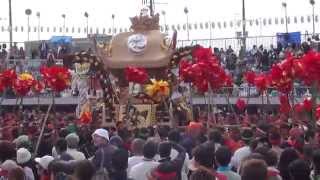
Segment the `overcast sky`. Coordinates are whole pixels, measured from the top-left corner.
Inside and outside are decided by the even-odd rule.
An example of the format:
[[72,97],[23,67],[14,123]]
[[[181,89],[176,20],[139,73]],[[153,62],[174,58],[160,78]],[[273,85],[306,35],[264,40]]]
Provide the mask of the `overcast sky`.
[[[138,14],[142,6],[140,0],[12,0],[13,18],[13,27],[18,26],[26,26],[27,20],[25,13],[25,9],[30,8],[33,13],[30,17],[30,23],[32,27],[37,26],[37,22],[36,12],[40,12],[41,16],[41,26],[47,27],[62,26],[63,22],[61,15],[66,13],[66,23],[68,27],[85,27],[85,19],[83,14],[86,10],[89,14],[89,26],[110,28],[112,23],[111,15],[115,13],[115,27],[129,27],[130,23],[128,17]],[[241,12],[242,8],[241,4],[242,0],[156,0],[156,2],[169,3],[165,5],[157,5],[155,10],[159,12],[166,10],[166,18],[167,24],[182,24],[186,22],[186,17],[183,10],[186,5],[190,11],[189,15],[190,23],[214,21],[214,22],[233,21],[241,18]],[[261,17],[266,18],[283,17],[284,11],[281,6],[282,0],[246,0],[247,19],[252,19]],[[291,16],[311,15],[311,6],[308,0],[286,0],[288,7],[288,14]],[[284,26],[279,25],[276,27],[259,27],[255,26],[249,29],[249,35],[257,35],[261,34],[268,35],[273,35],[277,32],[284,32]],[[0,18],[7,20],[0,20],[0,26],[8,26],[8,0],[0,0],[1,4],[0,9]],[[241,30],[236,28],[231,28],[224,30],[213,30],[212,37],[233,37],[236,31]],[[192,30],[190,34],[190,38],[209,38],[209,31]],[[311,25],[307,23],[303,25],[298,25],[290,24],[289,31],[295,31],[299,30],[303,31],[307,30],[311,31]],[[20,33],[14,33],[14,41],[22,41],[27,39],[26,32]],[[0,41],[8,41],[8,32],[0,32]],[[51,32],[49,33],[41,33],[41,38],[46,39],[55,34]],[[316,15],[320,10],[320,2],[316,1]],[[37,39],[37,33],[31,32],[30,39]],[[187,33],[181,32],[179,37],[184,40]],[[73,36],[84,36],[84,33]],[[319,22],[316,27],[320,30]],[[163,17],[160,23],[164,24]]]

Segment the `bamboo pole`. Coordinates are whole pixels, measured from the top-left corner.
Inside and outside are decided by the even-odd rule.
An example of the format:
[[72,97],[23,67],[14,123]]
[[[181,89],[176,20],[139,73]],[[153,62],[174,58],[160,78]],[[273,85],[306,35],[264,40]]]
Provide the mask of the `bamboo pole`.
[[41,142],[44,132],[44,130],[46,126],[46,124],[48,120],[50,112],[54,104],[54,96],[52,96],[52,101],[47,110],[45,118],[42,123],[42,125],[39,137],[38,138],[38,139],[35,150],[34,155],[34,157],[36,157],[38,152],[39,146]]

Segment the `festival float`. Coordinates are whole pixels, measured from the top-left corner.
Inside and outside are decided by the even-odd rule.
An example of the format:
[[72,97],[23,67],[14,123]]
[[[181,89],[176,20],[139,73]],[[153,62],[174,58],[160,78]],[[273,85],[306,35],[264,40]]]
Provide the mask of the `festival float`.
[[147,13],[141,13],[141,15],[130,18],[132,24],[131,31],[115,35],[109,45],[101,46],[97,45],[97,55],[101,58],[104,65],[104,69],[108,72],[108,79],[110,83],[111,91],[106,92],[114,100],[109,104],[116,113],[112,114],[108,110],[106,116],[107,124],[115,124],[118,122],[122,122],[131,127],[145,127],[157,124],[166,124],[173,125],[172,111],[170,114],[171,105],[170,98],[172,90],[172,85],[170,77],[170,63],[175,49],[174,45],[176,40],[176,34],[170,43],[165,34],[160,33],[159,18],[159,14],[150,17]]

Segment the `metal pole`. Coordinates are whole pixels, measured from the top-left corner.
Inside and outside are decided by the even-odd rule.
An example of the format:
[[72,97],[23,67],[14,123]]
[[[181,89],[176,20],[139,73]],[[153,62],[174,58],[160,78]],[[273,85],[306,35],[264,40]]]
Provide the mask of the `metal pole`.
[[112,14],[111,18],[112,16],[112,35],[114,35],[115,31],[114,24],[115,14]]
[[12,23],[12,11],[11,0],[9,0],[9,36],[10,40],[9,38],[10,46],[10,50],[12,47],[13,38]]
[[164,21],[165,33],[167,33],[167,29],[166,16],[164,14]]
[[286,30],[287,35],[288,33],[288,20],[287,11],[287,7],[285,7],[285,16]]
[[210,45],[212,48],[212,32],[211,21],[209,21],[209,25],[210,35]]
[[187,36],[188,42],[190,39],[189,26],[189,19],[188,14],[186,14],[187,22]]
[[112,34],[113,36],[115,32],[114,25],[114,18],[111,19],[113,19],[112,22]]
[[260,22],[260,36],[262,36],[262,18],[259,18]]
[[243,23],[242,21],[243,25],[242,23],[243,27],[243,31],[242,44],[244,52],[245,55],[246,49],[246,21],[245,6],[245,0],[242,0],[242,19]]
[[88,17],[86,17],[86,28],[87,38],[88,36]]
[[29,43],[29,37],[30,31],[29,26],[30,28],[29,23],[29,15],[27,15],[27,39]]
[[313,35],[315,35],[315,12],[314,3],[312,6],[312,11],[313,25]]
[[288,20],[287,11],[287,7],[286,9],[286,33],[288,33]]
[[167,30],[166,25],[167,27],[166,18],[166,14],[162,15],[164,16],[164,21],[165,33],[167,33]]
[[63,20],[64,18],[63,25],[63,33],[65,36],[66,31],[65,18],[64,16]]
[[154,0],[150,0],[150,15],[153,16],[154,16]]
[[40,40],[40,15],[38,18],[38,40]]

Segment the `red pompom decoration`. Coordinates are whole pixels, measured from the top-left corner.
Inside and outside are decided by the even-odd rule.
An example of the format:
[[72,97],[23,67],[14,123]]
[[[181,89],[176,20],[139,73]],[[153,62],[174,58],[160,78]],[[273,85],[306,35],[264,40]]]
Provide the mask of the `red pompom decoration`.
[[255,72],[251,71],[247,71],[244,75],[245,80],[246,80],[249,85],[254,85],[255,83],[255,79],[256,75]]
[[254,83],[257,89],[260,93],[265,91],[268,87],[268,80],[266,75],[262,74],[258,75],[257,75],[254,80]]
[[127,67],[125,70],[125,75],[128,82],[131,82],[139,84],[143,84],[148,81],[148,76],[147,71],[143,68],[131,67]]
[[60,92],[64,90],[70,85],[71,75],[70,73],[66,67],[56,66],[52,66],[50,67],[43,67],[40,69],[40,73],[42,74],[44,81],[48,87],[57,92]]
[[4,71],[0,74],[0,81],[3,87],[4,86],[6,88],[11,87],[16,79],[17,79],[17,75],[14,69],[8,69]]

